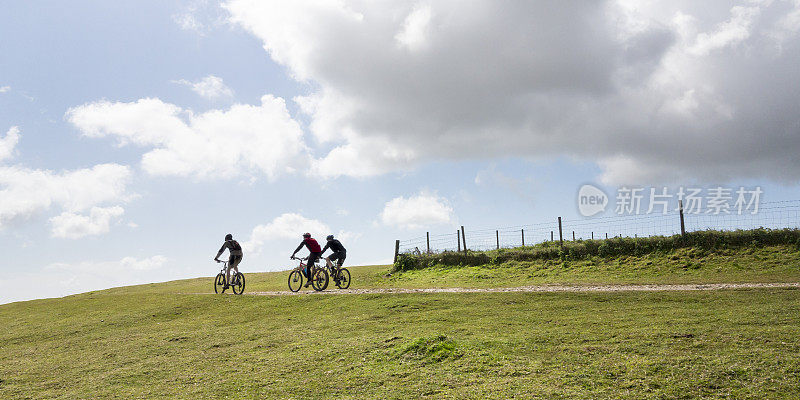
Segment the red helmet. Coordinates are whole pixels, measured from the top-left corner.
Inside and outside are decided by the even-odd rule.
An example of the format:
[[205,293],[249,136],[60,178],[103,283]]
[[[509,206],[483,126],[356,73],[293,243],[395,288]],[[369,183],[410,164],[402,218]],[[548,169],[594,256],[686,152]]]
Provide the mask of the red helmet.
[[303,234],[303,237],[306,238],[310,238],[311,236],[311,234],[307,232]]

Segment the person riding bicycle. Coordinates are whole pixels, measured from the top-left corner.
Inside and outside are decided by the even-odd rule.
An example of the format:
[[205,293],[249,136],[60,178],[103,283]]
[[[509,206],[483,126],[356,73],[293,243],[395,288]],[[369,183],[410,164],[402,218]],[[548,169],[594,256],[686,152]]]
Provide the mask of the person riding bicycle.
[[[328,235],[326,238],[327,242],[325,246],[323,247],[322,252],[323,253],[330,248],[333,252],[332,254],[325,258],[327,267],[333,268],[333,263],[331,262],[336,262],[336,266],[337,270],[341,268],[346,258],[346,250],[339,240],[335,239],[333,235]],[[339,277],[338,273],[333,273],[334,280],[338,286],[339,283]]]
[[303,240],[293,253],[290,258],[294,258],[296,253],[300,251],[305,246],[309,251],[309,255],[306,263],[307,267],[306,277],[309,281],[303,286],[308,287],[311,283],[311,278],[313,275],[313,270],[315,262],[320,258],[322,251],[317,241],[311,237],[311,234],[307,232],[303,234]]
[[232,238],[232,234],[227,234],[225,237],[225,241],[215,257],[214,260],[220,263],[219,257],[227,248],[229,252],[229,256],[228,267],[226,271],[226,278],[227,278],[225,287],[228,287],[231,280],[230,274],[232,268],[237,274],[239,273],[238,266],[242,260],[243,256],[242,248],[238,242]]
[[325,258],[327,265],[332,266],[332,262],[337,262],[337,266],[341,268],[346,258],[346,250],[339,240],[335,239],[333,235],[328,235],[326,238],[327,242],[325,246],[323,247],[322,252],[323,253],[330,248],[333,252],[331,255]]

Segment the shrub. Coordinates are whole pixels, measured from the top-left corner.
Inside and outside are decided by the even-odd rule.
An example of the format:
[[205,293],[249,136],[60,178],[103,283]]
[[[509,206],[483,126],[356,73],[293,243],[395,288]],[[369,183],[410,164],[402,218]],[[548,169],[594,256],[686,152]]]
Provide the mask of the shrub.
[[776,245],[786,245],[795,246],[800,252],[800,229],[773,229],[760,228],[751,230],[719,231],[712,230],[689,232],[684,237],[680,235],[633,238],[622,238],[616,237],[611,239],[566,241],[562,249],[558,242],[546,242],[530,246],[481,252],[474,251],[460,252],[445,251],[441,253],[416,255],[410,254],[400,254],[394,266],[394,271],[407,271],[438,266],[462,267],[464,266],[497,265],[510,261],[556,260],[581,260],[596,257],[610,258],[624,256],[640,256],[653,253],[670,253],[682,248],[697,249],[701,255],[709,251],[717,251],[747,247],[756,247]]

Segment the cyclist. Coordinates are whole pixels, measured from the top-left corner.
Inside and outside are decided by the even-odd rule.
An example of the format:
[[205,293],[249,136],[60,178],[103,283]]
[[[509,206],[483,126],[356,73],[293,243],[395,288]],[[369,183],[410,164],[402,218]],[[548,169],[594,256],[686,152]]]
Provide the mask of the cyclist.
[[333,262],[337,261],[337,267],[341,268],[346,258],[346,250],[339,240],[335,239],[333,235],[328,235],[326,238],[327,242],[325,246],[323,247],[322,252],[323,253],[330,248],[333,252],[331,255],[325,258],[327,264],[330,268]]
[[311,234],[307,232],[303,234],[303,240],[293,253],[290,258],[294,258],[296,253],[300,251],[305,246],[309,250],[309,254],[306,265],[307,265],[307,270],[306,274],[307,282],[303,287],[308,287],[311,283],[311,278],[313,275],[313,270],[315,262],[319,259],[322,252],[320,247],[317,241],[311,237]]
[[240,245],[237,241],[233,239],[232,234],[227,234],[225,237],[225,241],[214,259],[215,261],[220,262],[219,257],[227,248],[229,252],[229,258],[228,267],[226,271],[226,279],[227,277],[225,288],[227,288],[231,279],[230,274],[232,268],[238,275],[238,264],[242,261],[243,255],[242,247]]

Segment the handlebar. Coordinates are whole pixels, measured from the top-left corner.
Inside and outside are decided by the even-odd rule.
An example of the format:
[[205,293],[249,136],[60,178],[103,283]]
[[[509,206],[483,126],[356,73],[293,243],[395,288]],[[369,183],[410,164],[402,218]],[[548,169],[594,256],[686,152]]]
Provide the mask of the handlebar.
[[298,260],[303,261],[308,259],[308,257],[299,258],[294,256],[292,256],[291,259],[296,260]]

